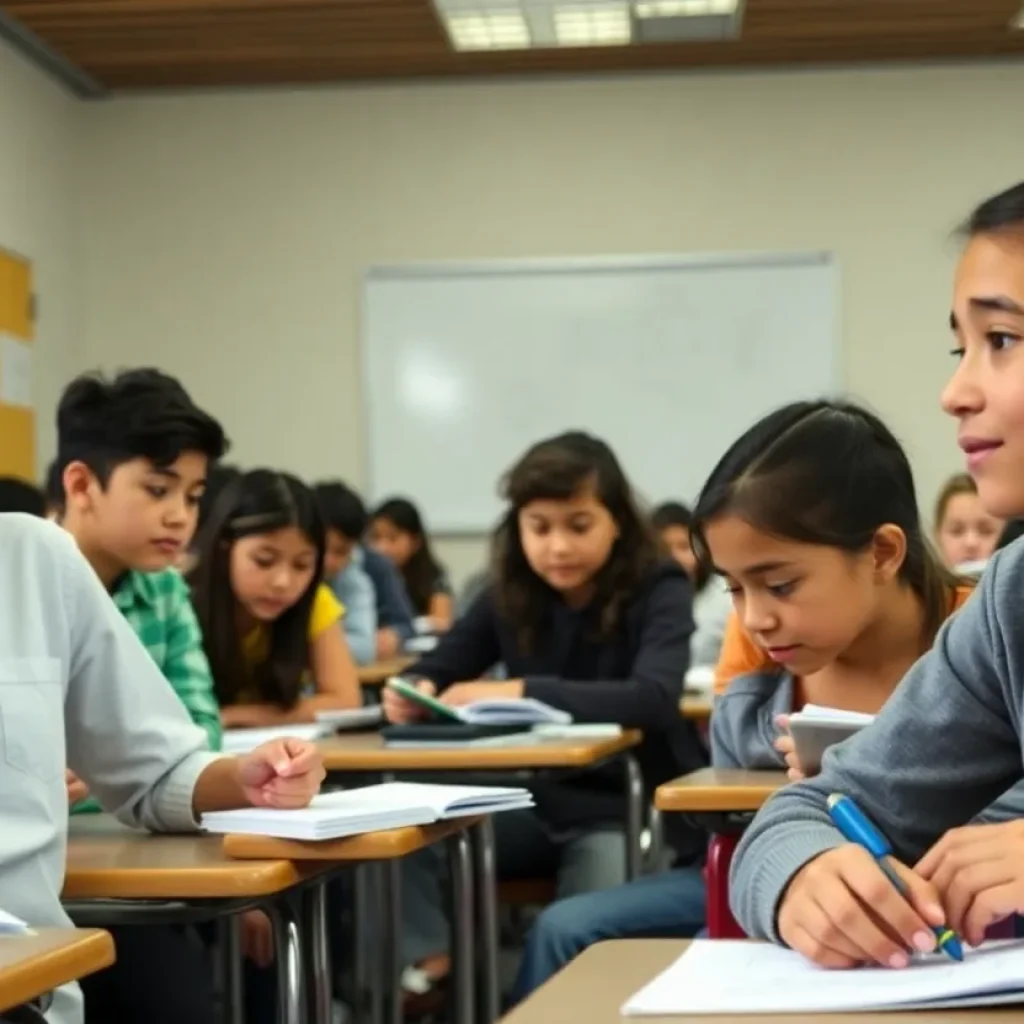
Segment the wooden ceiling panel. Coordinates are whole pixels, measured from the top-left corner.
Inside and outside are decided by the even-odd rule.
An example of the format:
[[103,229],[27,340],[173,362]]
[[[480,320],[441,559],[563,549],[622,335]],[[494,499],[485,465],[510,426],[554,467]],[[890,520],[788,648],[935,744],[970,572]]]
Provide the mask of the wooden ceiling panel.
[[603,71],[1024,56],[1024,32],[1010,30],[1009,24],[1019,8],[1019,0],[747,0],[741,39],[694,44],[648,44],[623,47],[458,53],[451,49],[430,0],[0,0],[0,14],[22,27],[71,64],[110,89],[299,83],[407,77]]

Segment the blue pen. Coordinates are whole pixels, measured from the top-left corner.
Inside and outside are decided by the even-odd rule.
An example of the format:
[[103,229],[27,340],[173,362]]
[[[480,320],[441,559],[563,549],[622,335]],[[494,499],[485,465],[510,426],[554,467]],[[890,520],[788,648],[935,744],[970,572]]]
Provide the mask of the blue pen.
[[[893,851],[889,842],[854,801],[845,795],[835,793],[829,796],[827,803],[829,813],[835,826],[849,842],[862,846],[874,857],[879,867],[900,894],[909,900],[909,890],[907,885],[886,859]],[[964,959],[962,942],[953,930],[945,926],[931,926],[939,949],[943,950],[953,960],[960,961]]]

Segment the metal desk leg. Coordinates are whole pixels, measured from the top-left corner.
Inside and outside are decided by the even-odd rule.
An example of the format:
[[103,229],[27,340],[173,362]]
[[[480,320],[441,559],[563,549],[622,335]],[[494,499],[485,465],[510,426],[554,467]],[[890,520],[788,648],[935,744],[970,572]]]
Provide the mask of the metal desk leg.
[[626,880],[631,881],[640,876],[642,862],[641,837],[645,809],[643,780],[639,765],[634,755],[628,752],[622,756],[625,769],[626,821]]
[[401,930],[402,926],[401,907],[400,861],[396,859],[384,862],[381,866],[381,920],[380,951],[381,969],[379,981],[383,1003],[382,1024],[402,1024],[403,1016],[401,981],[402,968],[401,957]]
[[[381,953],[385,941],[380,920],[371,919],[367,925],[368,930],[367,934],[373,954],[367,973],[368,995],[368,1018],[371,1024],[385,1024],[386,1003],[384,971]],[[374,862],[367,865],[366,880],[368,894],[368,906],[380,910],[385,881],[382,877],[382,866],[380,862]]]
[[245,1024],[243,973],[243,957],[241,941],[241,918],[238,914],[218,920],[219,949],[221,960],[221,973],[223,988],[223,1017],[226,1024]]
[[498,959],[499,939],[495,850],[492,818],[486,817],[470,830],[474,861],[476,894],[478,909],[479,989],[481,1012],[481,1024],[495,1024],[499,1017],[501,1000]]
[[324,881],[309,887],[303,894],[303,917],[308,936],[306,948],[308,956],[308,976],[310,983],[310,1004],[313,1024],[331,1024],[332,1010],[332,991],[331,964],[327,914],[327,886]]
[[353,874],[353,911],[354,1003],[353,1010],[356,1024],[364,1024],[368,1020],[371,1007],[371,991],[372,945],[376,943],[376,934],[373,923],[371,883],[372,865],[366,864],[355,867]]
[[275,927],[275,947],[278,985],[278,1021],[282,1024],[305,1024],[302,946],[302,939],[299,923],[289,901],[285,898],[280,900],[273,916]]
[[452,1002],[452,1019],[455,1024],[474,1024],[475,997],[474,968],[475,953],[474,944],[474,928],[475,906],[474,901],[472,860],[469,837],[463,830],[447,839],[452,893],[452,973],[453,977]]

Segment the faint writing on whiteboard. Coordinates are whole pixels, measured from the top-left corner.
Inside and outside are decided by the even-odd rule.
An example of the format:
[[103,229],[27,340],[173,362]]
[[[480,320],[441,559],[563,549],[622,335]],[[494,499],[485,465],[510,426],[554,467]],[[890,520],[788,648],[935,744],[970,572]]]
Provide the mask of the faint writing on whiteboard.
[[6,334],[0,334],[0,401],[8,405],[26,407],[32,407],[32,345]]

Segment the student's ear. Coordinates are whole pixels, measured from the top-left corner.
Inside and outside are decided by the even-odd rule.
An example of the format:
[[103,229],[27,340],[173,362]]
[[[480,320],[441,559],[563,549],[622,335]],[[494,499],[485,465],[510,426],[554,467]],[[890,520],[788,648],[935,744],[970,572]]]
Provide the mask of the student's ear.
[[872,553],[874,564],[874,572],[877,583],[888,582],[897,577],[906,557],[907,551],[907,543],[906,536],[902,528],[894,524],[884,524],[876,530],[872,543]]
[[80,461],[71,461],[65,469],[63,476],[63,483],[66,508],[73,508],[79,511],[87,511],[91,506],[95,492],[94,487],[97,483],[95,475],[91,469],[84,463]]

